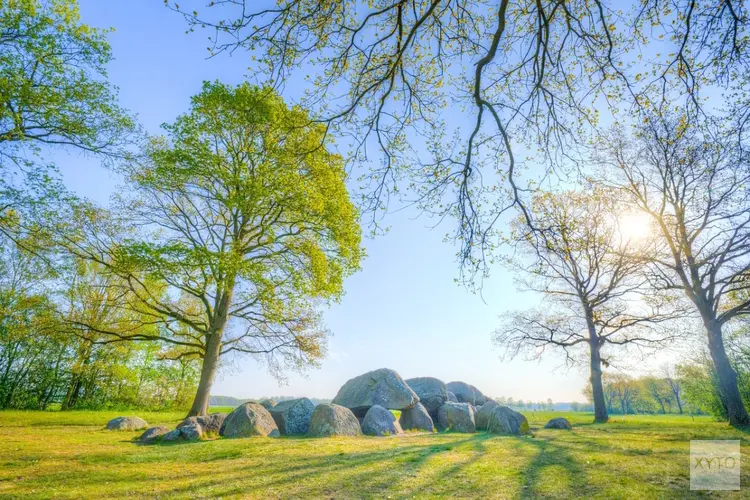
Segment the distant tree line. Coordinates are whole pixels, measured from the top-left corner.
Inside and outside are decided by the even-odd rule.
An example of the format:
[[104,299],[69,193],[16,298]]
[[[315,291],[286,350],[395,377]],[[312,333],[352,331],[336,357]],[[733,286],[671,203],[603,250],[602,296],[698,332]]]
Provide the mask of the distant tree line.
[[553,411],[555,408],[555,404],[552,399],[548,399],[545,401],[539,401],[535,402],[531,400],[515,399],[512,397],[503,397],[494,398],[496,402],[501,405],[516,409],[523,410]]
[[[635,377],[622,373],[606,373],[603,377],[603,390],[608,413],[617,415],[638,414],[702,414],[711,415],[721,420],[727,420],[727,410],[721,399],[720,384],[715,368],[709,356],[704,352],[691,361],[676,365],[674,369],[663,367],[658,374]],[[750,403],[750,351],[741,348],[732,358],[734,367],[737,372],[739,391],[744,403]],[[589,411],[594,406],[577,404],[573,411]],[[587,386],[583,391],[588,400],[592,400],[591,388]]]
[[105,300],[109,288],[93,267],[82,266],[64,275],[66,286],[54,287],[55,280],[38,260],[21,252],[14,244],[7,241],[0,248],[0,408],[31,409],[47,409],[56,405],[63,409],[131,407],[158,408],[185,407],[195,392],[199,367],[195,360],[170,355],[175,354],[153,343],[106,343],[94,332],[71,328],[71,320],[80,317],[96,318],[100,321],[108,321],[118,312],[118,304],[110,298]]

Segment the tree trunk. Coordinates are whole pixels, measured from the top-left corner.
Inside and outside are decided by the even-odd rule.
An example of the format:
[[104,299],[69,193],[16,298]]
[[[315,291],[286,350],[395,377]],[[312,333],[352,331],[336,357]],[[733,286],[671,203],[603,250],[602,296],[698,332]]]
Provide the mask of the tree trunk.
[[737,382],[737,376],[735,371],[732,367],[726,354],[721,327],[719,323],[714,320],[707,323],[707,329],[709,349],[719,381],[721,395],[726,405],[728,418],[731,425],[736,426],[750,425],[750,418],[741,398]]
[[597,423],[604,423],[608,421],[608,414],[604,394],[602,380],[601,359],[599,349],[599,345],[594,338],[589,343],[591,352],[590,369],[590,381],[592,389],[595,417],[594,421]]
[[208,414],[210,392],[218,364],[222,342],[221,341],[221,332],[216,332],[208,336],[206,346],[206,350],[203,361],[199,383],[194,401],[190,410],[187,416],[199,416]]
[[676,402],[678,406],[679,414],[683,414],[683,409],[681,399],[680,400],[679,392],[675,392],[675,396]]
[[218,302],[217,306],[214,311],[214,321],[207,336],[206,343],[206,348],[203,360],[200,379],[195,398],[187,417],[208,415],[210,390],[214,379],[220,356],[222,344],[223,333],[228,320],[228,314],[231,303],[233,288],[233,281],[227,287],[226,291]]

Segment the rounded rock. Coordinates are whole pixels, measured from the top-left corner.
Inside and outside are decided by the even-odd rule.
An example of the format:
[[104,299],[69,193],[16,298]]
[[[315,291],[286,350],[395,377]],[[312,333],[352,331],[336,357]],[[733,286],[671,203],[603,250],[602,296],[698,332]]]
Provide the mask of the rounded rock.
[[309,398],[301,398],[292,400],[283,401],[268,410],[276,423],[281,435],[303,435],[308,432],[312,415],[316,405]]
[[403,430],[391,411],[376,404],[370,408],[365,416],[361,426],[362,433],[366,435],[375,436],[382,436],[402,434]]
[[138,439],[138,441],[143,444],[152,444],[157,442],[161,440],[164,435],[170,432],[169,428],[162,426],[157,426],[147,429]]
[[402,410],[399,422],[403,430],[416,430],[421,431],[434,432],[435,428],[433,420],[426,408],[420,402],[412,408],[404,410]]
[[475,396],[474,392],[472,388],[469,384],[459,381],[456,381],[446,384],[447,390],[452,391],[459,403],[469,403],[473,405],[475,404]]
[[220,435],[226,437],[248,437],[252,436],[275,437],[279,436],[279,430],[273,418],[266,408],[256,403],[244,403],[227,416],[222,425],[220,431]]
[[117,431],[132,431],[143,430],[149,428],[149,424],[144,420],[138,417],[134,417],[118,417],[111,420],[106,424],[106,429]]
[[559,417],[550,420],[545,426],[545,428],[550,429],[556,429],[571,430],[572,426],[568,419],[563,417]]
[[409,386],[419,397],[419,401],[425,408],[429,412],[434,412],[448,400],[448,396],[446,387],[444,383],[438,379],[433,377],[419,377],[408,379],[405,381]]
[[385,368],[381,368],[361,375],[347,381],[338,392],[332,403],[349,408],[358,417],[364,417],[368,410],[375,405],[388,409],[402,410],[413,407],[420,400],[417,395],[400,376],[396,371]]
[[333,403],[329,404],[320,404],[315,407],[311,417],[309,429],[307,435],[313,437],[342,436],[357,436],[361,434],[361,428],[358,420],[351,410],[345,407]]

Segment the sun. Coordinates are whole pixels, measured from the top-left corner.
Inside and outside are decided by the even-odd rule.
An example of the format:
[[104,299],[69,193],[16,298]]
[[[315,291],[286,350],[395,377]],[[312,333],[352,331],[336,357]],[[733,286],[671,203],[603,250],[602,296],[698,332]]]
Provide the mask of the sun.
[[619,230],[623,240],[630,242],[638,242],[644,240],[651,232],[651,220],[647,214],[640,212],[633,212],[621,215],[618,219]]

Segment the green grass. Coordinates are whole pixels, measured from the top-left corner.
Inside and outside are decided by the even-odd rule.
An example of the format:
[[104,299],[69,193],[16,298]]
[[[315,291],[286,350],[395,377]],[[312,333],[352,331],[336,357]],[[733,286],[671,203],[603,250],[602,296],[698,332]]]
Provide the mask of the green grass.
[[[141,496],[180,497],[276,497],[335,498],[435,497],[566,498],[682,498],[698,495],[689,491],[689,439],[741,439],[743,448],[743,484],[750,486],[748,435],[705,417],[649,416],[614,417],[609,424],[593,425],[591,415],[535,412],[526,412],[534,435],[525,437],[491,436],[484,434],[412,434],[381,438],[278,438],[225,439],[168,445],[140,446],[131,442],[138,434],[103,431],[104,424],[119,412],[30,412],[0,411],[0,497],[48,498],[53,496],[65,498]],[[152,424],[175,425],[183,416],[181,412],[135,412]],[[571,432],[541,429],[548,418],[566,415],[575,425]],[[741,498],[740,491],[727,496]]]

